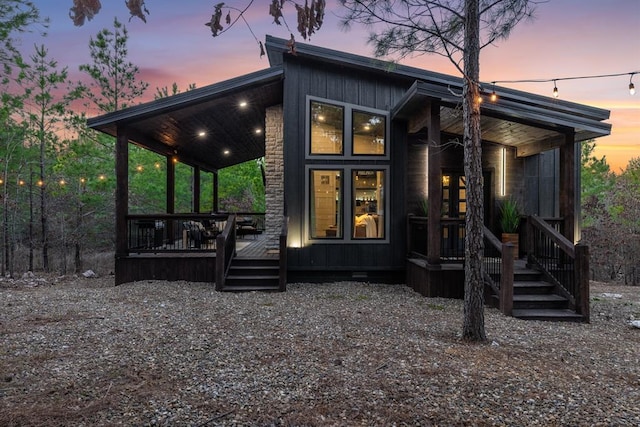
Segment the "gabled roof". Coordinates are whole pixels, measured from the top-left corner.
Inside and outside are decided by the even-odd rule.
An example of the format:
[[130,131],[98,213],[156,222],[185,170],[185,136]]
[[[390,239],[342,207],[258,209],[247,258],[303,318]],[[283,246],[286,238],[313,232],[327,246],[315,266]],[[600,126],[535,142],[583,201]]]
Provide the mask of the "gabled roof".
[[[282,103],[282,67],[272,67],[267,69],[175,95],[89,119],[88,126],[113,136],[117,136],[118,128],[125,129],[131,142],[163,155],[176,156],[182,162],[211,171],[264,156],[264,112],[265,108]],[[240,101],[246,102],[246,106],[240,107]],[[199,136],[200,132],[205,132],[205,136]]]

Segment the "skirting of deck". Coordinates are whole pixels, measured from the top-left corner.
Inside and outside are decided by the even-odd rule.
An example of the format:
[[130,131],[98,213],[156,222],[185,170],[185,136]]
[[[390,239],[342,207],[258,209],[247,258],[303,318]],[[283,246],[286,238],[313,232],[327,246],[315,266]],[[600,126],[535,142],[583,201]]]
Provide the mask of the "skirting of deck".
[[[216,250],[196,250],[188,252],[154,252],[134,253],[124,256],[116,256],[115,280],[116,286],[123,283],[147,280],[187,281],[198,282],[215,283],[216,262]],[[262,235],[248,236],[243,239],[238,239],[236,253],[238,258],[270,258],[277,259],[279,256],[278,252],[266,248],[266,238]]]
[[426,260],[420,259],[407,259],[407,285],[422,295],[428,297],[439,297],[459,299],[464,299],[464,266],[461,264],[448,264],[446,263],[434,265],[429,264]]

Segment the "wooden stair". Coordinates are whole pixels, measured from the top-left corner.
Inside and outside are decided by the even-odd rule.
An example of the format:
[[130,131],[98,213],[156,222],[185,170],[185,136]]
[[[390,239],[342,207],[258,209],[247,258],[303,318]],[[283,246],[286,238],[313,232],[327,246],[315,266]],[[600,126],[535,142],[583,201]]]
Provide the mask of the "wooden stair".
[[262,291],[280,291],[279,282],[279,260],[276,258],[246,258],[234,258],[229,269],[222,291],[235,292]]
[[563,296],[557,295],[554,291],[554,285],[543,280],[541,272],[524,267],[514,269],[514,276],[513,317],[528,320],[559,321],[582,322],[582,316],[569,308],[569,301]]

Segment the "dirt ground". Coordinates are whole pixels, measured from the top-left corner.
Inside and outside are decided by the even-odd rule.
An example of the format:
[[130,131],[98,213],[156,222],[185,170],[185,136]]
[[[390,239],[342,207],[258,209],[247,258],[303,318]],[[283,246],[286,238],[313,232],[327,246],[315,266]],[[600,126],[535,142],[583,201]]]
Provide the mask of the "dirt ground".
[[462,301],[424,298],[404,286],[352,282],[289,285],[286,293],[217,293],[207,284],[149,281],[114,286],[110,276],[92,278],[26,276],[20,280],[0,280],[0,424],[10,426],[101,426],[124,425],[200,426],[286,426],[493,425],[640,426],[640,331],[629,323],[640,318],[640,288],[591,283],[591,324],[524,321],[506,317],[489,307],[484,314],[489,342],[479,345],[461,341]]

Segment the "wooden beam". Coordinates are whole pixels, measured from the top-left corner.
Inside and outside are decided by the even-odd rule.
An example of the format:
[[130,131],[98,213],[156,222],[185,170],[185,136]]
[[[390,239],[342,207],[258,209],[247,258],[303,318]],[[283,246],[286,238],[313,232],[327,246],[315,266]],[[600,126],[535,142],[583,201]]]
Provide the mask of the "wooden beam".
[[193,202],[193,212],[200,213],[200,193],[201,189],[200,182],[200,168],[197,166],[193,168],[193,184],[192,188],[193,196],[192,198]]
[[127,255],[128,246],[127,237],[128,232],[127,227],[128,203],[128,183],[128,163],[129,159],[128,146],[129,141],[128,138],[127,129],[119,126],[117,132],[115,151],[116,175],[116,198],[115,202],[116,228],[116,260],[120,257]]
[[219,182],[218,171],[214,171],[212,175],[213,175],[213,209],[214,213],[219,211]]
[[565,135],[565,143],[560,148],[560,216],[564,219],[563,235],[573,244],[575,244],[576,210],[575,202],[576,200],[576,156],[575,133],[569,133]]
[[174,159],[168,155],[167,159],[166,188],[166,199],[167,213],[175,213],[175,166]]
[[413,134],[417,133],[421,130],[429,125],[430,117],[430,109],[428,105],[424,105],[409,118],[408,125],[408,133]]
[[440,107],[436,102],[431,102],[425,107],[429,110],[427,115],[428,141],[428,197],[429,205],[427,247],[427,259],[430,264],[440,264],[441,244],[441,221],[442,199],[442,177],[441,152],[440,111]]
[[564,135],[559,135],[558,137],[545,139],[547,140],[533,142],[516,146],[516,157],[526,157],[538,154],[542,152],[551,150],[559,147],[563,145],[566,140]]

